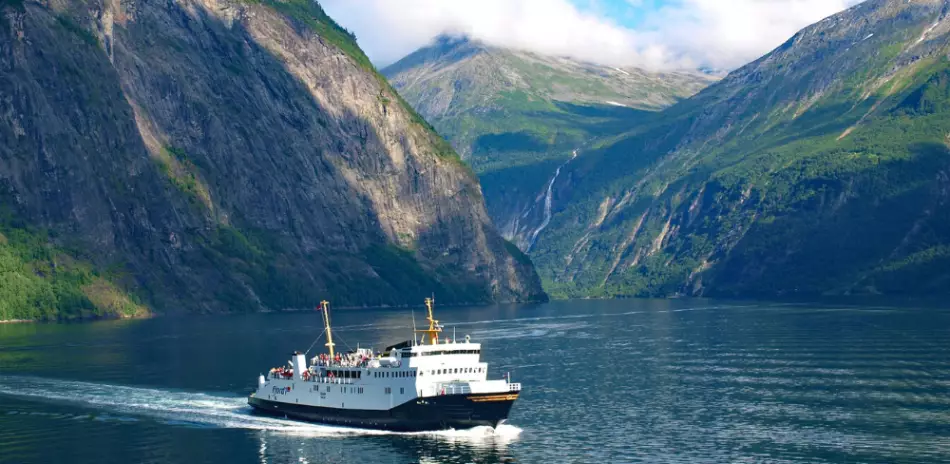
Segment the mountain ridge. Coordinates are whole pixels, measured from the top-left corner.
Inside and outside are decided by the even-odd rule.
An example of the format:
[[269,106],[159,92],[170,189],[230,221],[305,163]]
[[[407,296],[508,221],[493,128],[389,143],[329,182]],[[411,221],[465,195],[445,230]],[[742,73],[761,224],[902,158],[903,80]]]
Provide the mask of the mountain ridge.
[[[555,187],[555,216],[533,254],[548,288],[563,296],[691,295],[768,296],[799,294],[925,292],[940,289],[950,276],[925,270],[946,262],[947,219],[938,206],[945,202],[948,128],[940,120],[946,97],[942,86],[947,63],[948,3],[934,0],[871,0],[807,27],[772,52],[729,74],[726,78],[662,113],[656,120],[606,142],[572,164]],[[906,109],[915,97],[928,109]]]
[[[653,72],[634,67],[621,67],[602,65],[565,56],[547,55],[530,51],[493,45],[462,35],[439,35],[430,44],[417,50],[394,63],[382,69],[382,73],[392,81],[397,89],[413,95],[415,87],[473,65],[469,58],[484,56],[489,63],[482,66],[505,76],[498,78],[505,84],[504,89],[529,87],[539,95],[547,96],[553,100],[577,103],[612,104],[638,109],[654,110],[667,107],[684,96],[689,96],[717,78],[713,75],[699,71],[661,71]],[[591,85],[589,89],[573,89],[575,93],[559,94],[557,83],[537,82],[535,76],[525,76],[499,68],[505,68],[511,56],[529,64],[548,67],[552,71],[583,72],[600,77],[602,86]],[[457,105],[446,105],[439,108],[442,112],[448,111],[461,112]],[[651,93],[644,89],[646,81],[658,87],[658,92]],[[437,111],[422,111],[428,117],[438,117],[444,114]],[[492,93],[482,91],[481,95],[487,101],[494,100]]]

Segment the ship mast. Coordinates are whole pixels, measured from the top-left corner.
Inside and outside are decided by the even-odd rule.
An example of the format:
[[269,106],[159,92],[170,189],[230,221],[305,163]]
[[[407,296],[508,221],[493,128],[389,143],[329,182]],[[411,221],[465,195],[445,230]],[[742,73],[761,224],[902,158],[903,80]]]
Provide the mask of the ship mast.
[[327,336],[328,342],[324,345],[329,348],[329,354],[331,361],[334,357],[334,345],[333,341],[328,308],[328,301],[323,300],[325,301],[321,301],[321,306],[324,317],[325,324],[325,328]]
[[426,298],[425,302],[428,312],[427,321],[429,321],[429,328],[426,330],[420,330],[416,331],[425,333],[429,336],[430,344],[434,345],[438,344],[439,333],[442,331],[442,327],[438,323],[439,321],[434,319],[433,314],[433,310],[434,298]]

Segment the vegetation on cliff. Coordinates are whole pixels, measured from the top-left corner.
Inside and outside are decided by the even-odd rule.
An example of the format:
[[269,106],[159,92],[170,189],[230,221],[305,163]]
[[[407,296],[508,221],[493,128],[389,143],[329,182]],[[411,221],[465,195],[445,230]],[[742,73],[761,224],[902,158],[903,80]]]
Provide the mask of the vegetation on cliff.
[[0,320],[41,320],[107,318],[120,317],[141,317],[150,313],[133,294],[126,291],[114,282],[125,280],[120,269],[99,270],[80,255],[52,245],[47,231],[37,230],[14,218],[7,212],[0,219]]

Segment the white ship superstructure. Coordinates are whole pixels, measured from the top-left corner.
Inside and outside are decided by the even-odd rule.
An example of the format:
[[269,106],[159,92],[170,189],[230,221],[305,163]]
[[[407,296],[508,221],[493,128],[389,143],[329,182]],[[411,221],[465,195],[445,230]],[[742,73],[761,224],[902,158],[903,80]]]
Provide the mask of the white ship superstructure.
[[340,355],[334,348],[327,301],[321,303],[326,329],[328,353],[316,356],[308,361],[305,354],[295,352],[286,367],[276,368],[259,378],[258,390],[249,397],[249,403],[258,410],[266,413],[331,424],[407,431],[469,428],[484,425],[495,427],[507,419],[510,410],[522,387],[505,379],[488,380],[488,365],[481,361],[481,344],[472,342],[467,335],[463,341],[440,337],[442,328],[432,314],[433,299],[426,299],[428,329],[416,331],[422,334],[422,341],[410,340],[388,347],[380,353],[363,347]]

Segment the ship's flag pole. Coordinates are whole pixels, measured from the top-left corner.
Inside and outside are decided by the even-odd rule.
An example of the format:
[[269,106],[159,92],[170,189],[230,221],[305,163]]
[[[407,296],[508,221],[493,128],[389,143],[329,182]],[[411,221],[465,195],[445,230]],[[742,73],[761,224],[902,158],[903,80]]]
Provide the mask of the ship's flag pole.
[[413,336],[413,346],[418,345],[418,336],[416,330],[416,325],[414,307],[412,310]]

